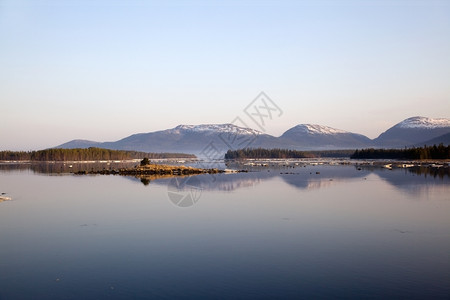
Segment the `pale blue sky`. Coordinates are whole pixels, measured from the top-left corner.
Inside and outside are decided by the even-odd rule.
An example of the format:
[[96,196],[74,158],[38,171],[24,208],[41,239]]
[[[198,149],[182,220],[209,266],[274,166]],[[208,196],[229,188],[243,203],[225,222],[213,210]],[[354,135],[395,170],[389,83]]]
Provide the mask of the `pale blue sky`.
[[284,111],[283,115],[267,125],[267,133],[279,135],[292,126],[302,123],[316,123],[363,134],[373,138],[394,124],[410,116],[450,117],[450,1],[117,1],[40,1],[0,0],[0,150],[27,150],[51,147],[76,138],[104,141],[116,140],[134,133],[155,131],[174,127],[179,124],[229,123],[237,116],[243,116],[243,110],[261,91],[265,91]]

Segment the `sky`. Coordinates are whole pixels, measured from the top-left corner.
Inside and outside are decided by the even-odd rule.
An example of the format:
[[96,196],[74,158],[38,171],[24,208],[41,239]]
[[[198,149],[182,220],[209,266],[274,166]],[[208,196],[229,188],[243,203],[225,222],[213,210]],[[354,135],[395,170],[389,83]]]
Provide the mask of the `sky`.
[[[0,150],[34,150],[56,146],[73,139],[85,139],[97,141],[114,141],[133,134],[167,129],[184,124],[230,123],[237,117],[245,118],[245,109],[262,90],[283,112],[266,123],[265,132],[277,136],[295,125],[305,123],[320,124],[366,135],[372,139],[403,119],[414,116],[450,118],[450,1],[424,0],[362,1],[234,1],[88,1],[0,0]],[[247,119],[246,125],[259,129]]]

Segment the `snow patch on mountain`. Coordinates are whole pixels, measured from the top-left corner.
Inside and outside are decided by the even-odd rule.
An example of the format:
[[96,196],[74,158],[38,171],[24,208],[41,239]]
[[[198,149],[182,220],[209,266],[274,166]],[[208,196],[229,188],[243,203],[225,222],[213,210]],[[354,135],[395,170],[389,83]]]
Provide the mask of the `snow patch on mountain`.
[[264,133],[253,129],[240,127],[232,124],[203,124],[201,125],[180,125],[174,128],[177,133],[181,133],[182,131],[197,132],[202,132],[209,133],[207,132],[222,133],[229,133],[243,135],[260,135]]
[[326,126],[314,124],[301,124],[296,126],[293,128],[293,131],[306,133],[311,134],[316,134],[333,135],[338,134],[349,133],[349,132],[342,130]]
[[415,128],[430,129],[441,128],[450,127],[450,119],[444,118],[434,118],[436,119],[431,118],[416,116],[417,117],[412,117],[404,120],[396,125],[395,127],[404,128]]

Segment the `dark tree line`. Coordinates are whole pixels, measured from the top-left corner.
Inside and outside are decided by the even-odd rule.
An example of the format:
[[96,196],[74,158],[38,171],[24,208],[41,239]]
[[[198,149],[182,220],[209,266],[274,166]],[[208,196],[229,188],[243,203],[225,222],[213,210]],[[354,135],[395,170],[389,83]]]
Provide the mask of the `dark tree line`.
[[72,149],[65,149],[57,148],[42,150],[24,152],[26,151],[0,151],[0,160],[7,161],[87,161],[110,160],[118,160],[141,159],[145,158],[154,159],[183,158],[196,158],[196,156],[192,154],[176,153],[150,153],[134,151],[102,149],[104,148],[101,148],[92,147],[87,149],[78,148]]
[[283,149],[275,149],[253,148],[244,148],[246,149],[232,150],[228,150],[225,155],[225,159],[236,159],[257,158],[308,158],[313,157],[312,155],[302,151]]
[[357,150],[355,152],[351,157],[353,159],[419,159],[450,159],[450,146],[445,146],[442,144],[437,145],[439,146],[434,145],[432,146],[416,147],[400,149],[375,149],[373,148]]
[[353,154],[355,150],[351,149],[352,150],[320,150],[310,151],[306,151],[306,153],[318,158],[322,157],[323,158],[349,158]]
[[253,148],[247,148],[243,149],[233,150],[228,150],[225,155],[225,159],[269,159],[302,158],[309,158],[330,157],[349,158],[354,152],[354,150],[332,150],[310,151],[303,151],[284,149],[275,149]]

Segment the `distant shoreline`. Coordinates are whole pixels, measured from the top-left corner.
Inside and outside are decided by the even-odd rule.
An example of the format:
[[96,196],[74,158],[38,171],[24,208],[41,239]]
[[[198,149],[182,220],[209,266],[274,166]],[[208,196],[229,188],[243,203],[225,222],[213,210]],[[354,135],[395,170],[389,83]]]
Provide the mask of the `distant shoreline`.
[[[55,163],[62,164],[60,163],[67,164],[90,163],[137,163],[141,161],[141,159],[130,159],[126,160],[52,160],[48,161],[30,160],[0,160],[0,164],[27,164],[34,163],[53,164],[57,164]],[[185,158],[182,157],[178,158],[166,158],[152,159],[149,161],[157,162],[161,161],[162,162],[191,162],[198,161],[198,159],[190,158]]]
[[194,154],[178,153],[168,153],[170,152],[159,153],[143,152],[131,150],[115,150],[91,147],[86,149],[82,148],[64,149],[60,148],[56,148],[34,151],[0,151],[0,161],[16,161],[27,162],[32,161],[47,162],[60,161],[64,162],[85,161],[119,161],[141,159],[145,158],[152,159],[194,159],[198,158]]
[[[353,165],[357,165],[363,163],[379,164],[386,163],[403,163],[426,164],[431,164],[435,163],[444,164],[450,164],[450,159],[387,159],[383,158],[371,159],[356,159],[333,157],[317,157],[315,158],[250,158],[228,159],[224,159],[220,161],[227,162],[233,161],[238,162],[245,162],[243,161],[254,162],[340,162]],[[82,160],[78,161],[74,160],[70,161],[43,161],[23,160],[19,161],[7,160],[0,160],[0,164],[101,164],[124,163],[139,163],[142,159],[131,159],[129,160]],[[163,159],[150,159],[150,162],[166,162],[181,163],[198,162],[202,159],[170,158]]]

